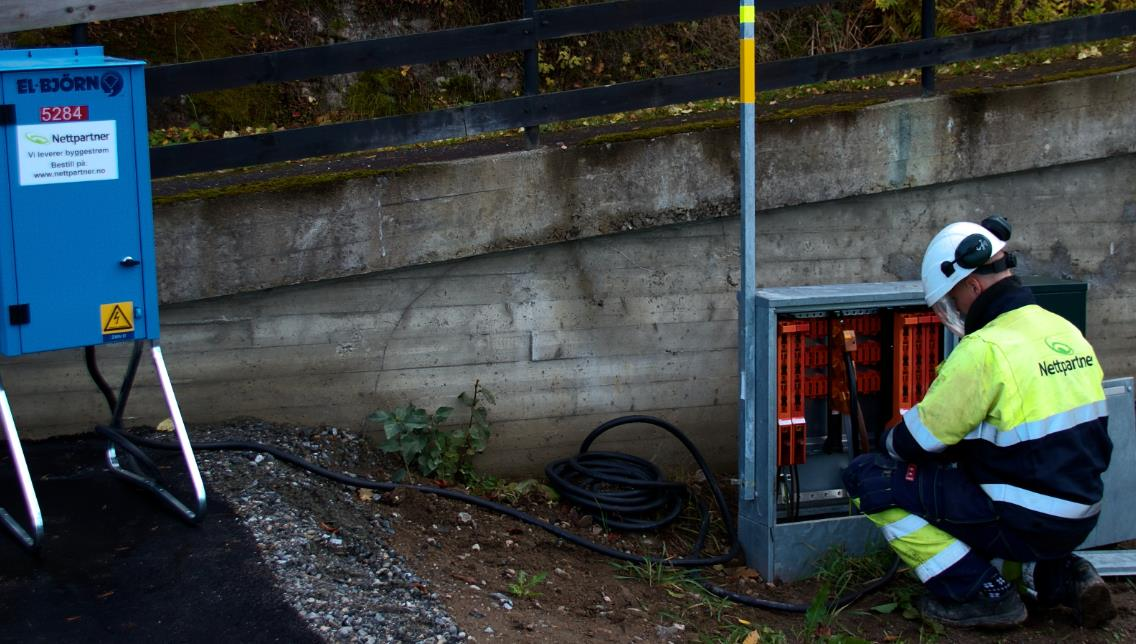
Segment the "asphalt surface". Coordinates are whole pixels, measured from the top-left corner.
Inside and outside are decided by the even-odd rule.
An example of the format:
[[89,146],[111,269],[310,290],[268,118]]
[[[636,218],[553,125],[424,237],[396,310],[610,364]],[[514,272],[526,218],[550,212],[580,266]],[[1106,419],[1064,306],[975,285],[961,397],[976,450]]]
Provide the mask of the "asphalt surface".
[[[189,525],[156,501],[151,494],[113,475],[105,464],[105,441],[93,435],[24,443],[44,518],[45,540],[39,555],[30,554],[3,528],[0,535],[0,642],[199,642],[220,641],[304,643],[320,641],[274,589],[268,569],[259,560],[255,541],[223,501],[210,497],[207,515],[200,525]],[[27,519],[6,443],[0,447],[0,503],[23,522]],[[176,453],[156,459],[172,478],[178,477]]]

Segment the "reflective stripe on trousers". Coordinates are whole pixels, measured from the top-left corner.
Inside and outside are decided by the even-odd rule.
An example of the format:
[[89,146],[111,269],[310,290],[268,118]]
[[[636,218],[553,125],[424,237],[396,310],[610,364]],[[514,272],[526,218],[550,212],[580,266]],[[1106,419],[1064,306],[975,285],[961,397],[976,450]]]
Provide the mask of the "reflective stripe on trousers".
[[891,548],[910,566],[921,581],[926,582],[944,571],[962,559],[971,550],[968,546],[949,534],[930,524],[925,520],[900,508],[892,508],[878,513],[865,515],[881,529]]

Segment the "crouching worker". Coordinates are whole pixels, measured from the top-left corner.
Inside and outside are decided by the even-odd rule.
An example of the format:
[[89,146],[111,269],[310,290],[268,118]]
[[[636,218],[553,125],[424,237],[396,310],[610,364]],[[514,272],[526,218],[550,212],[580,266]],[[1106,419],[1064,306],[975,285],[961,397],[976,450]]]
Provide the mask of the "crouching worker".
[[1080,624],[1097,627],[1116,615],[1109,590],[1090,563],[1072,554],[1096,525],[1103,492],[1101,475],[1109,465],[1111,450],[1101,369],[1092,347],[1072,323],[1037,306],[1031,292],[1012,274],[1015,258],[1003,250],[1010,231],[1006,220],[993,216],[981,224],[951,223],[932,239],[922,261],[922,283],[926,302],[961,340],[941,366],[925,397],[888,432],[880,453],[858,456],[844,472],[844,483],[858,508],[881,528],[889,544],[912,569],[926,588],[920,607],[925,617],[950,625],[999,627],[1020,624],[1028,615],[1018,589],[1035,598],[1038,607],[1071,606]]

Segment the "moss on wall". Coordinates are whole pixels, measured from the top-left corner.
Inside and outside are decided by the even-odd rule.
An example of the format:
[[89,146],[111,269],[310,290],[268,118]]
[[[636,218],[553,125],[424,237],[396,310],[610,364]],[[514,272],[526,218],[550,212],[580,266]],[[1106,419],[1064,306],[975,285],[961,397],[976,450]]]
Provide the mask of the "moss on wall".
[[[580,145],[592,145],[651,139],[663,136],[739,126],[737,118],[704,120],[681,124],[639,128],[632,130],[598,135],[581,141]],[[858,111],[867,107],[885,102],[885,98],[874,98],[860,101],[835,104],[823,104],[783,109],[758,116],[758,121],[765,122],[811,117],[837,113]]]
[[356,118],[374,118],[414,112],[426,111],[431,108],[424,92],[414,90],[418,84],[413,78],[397,69],[385,69],[364,72],[358,75],[357,81],[349,86],[344,98],[344,108]]
[[1126,64],[1091,68],[1072,70],[1045,75],[1026,81],[994,85],[985,87],[969,88],[963,88],[951,91],[950,96],[970,96],[989,93],[1012,87],[1035,85],[1059,81],[1120,72],[1136,67],[1136,62]]
[[197,200],[205,200],[259,193],[272,193],[315,190],[351,180],[387,175],[396,175],[407,171],[415,166],[404,166],[398,168],[376,169],[360,169],[319,174],[283,177],[239,183],[219,187],[184,190],[173,194],[154,197],[153,204],[161,206]]

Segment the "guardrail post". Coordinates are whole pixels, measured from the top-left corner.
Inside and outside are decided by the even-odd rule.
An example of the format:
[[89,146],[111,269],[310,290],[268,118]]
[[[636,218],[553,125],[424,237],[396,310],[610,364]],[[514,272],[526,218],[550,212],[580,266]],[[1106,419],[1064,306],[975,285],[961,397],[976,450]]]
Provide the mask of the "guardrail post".
[[[936,9],[935,0],[922,0],[921,25],[922,39],[930,39],[935,37],[936,21]],[[935,91],[935,70],[934,66],[921,67],[921,75],[923,96],[927,96],[932,95]]]
[[754,0],[739,0],[740,43],[740,166],[741,238],[739,242],[740,256],[740,287],[738,295],[739,311],[738,315],[739,333],[738,361],[739,373],[739,477],[742,482],[740,493],[742,500],[751,501],[756,497],[757,464],[755,459],[757,454],[755,430],[756,398],[755,364],[756,360],[756,324],[755,320],[756,284],[756,84],[755,9]]
[[[524,0],[524,18],[531,20],[533,25],[532,39],[532,47],[525,50],[524,57],[524,92],[525,96],[535,96],[540,94],[540,82],[538,61],[539,45],[539,40],[536,20],[537,0]],[[540,125],[526,124],[524,128],[527,142],[530,147],[536,147],[539,143]]]

